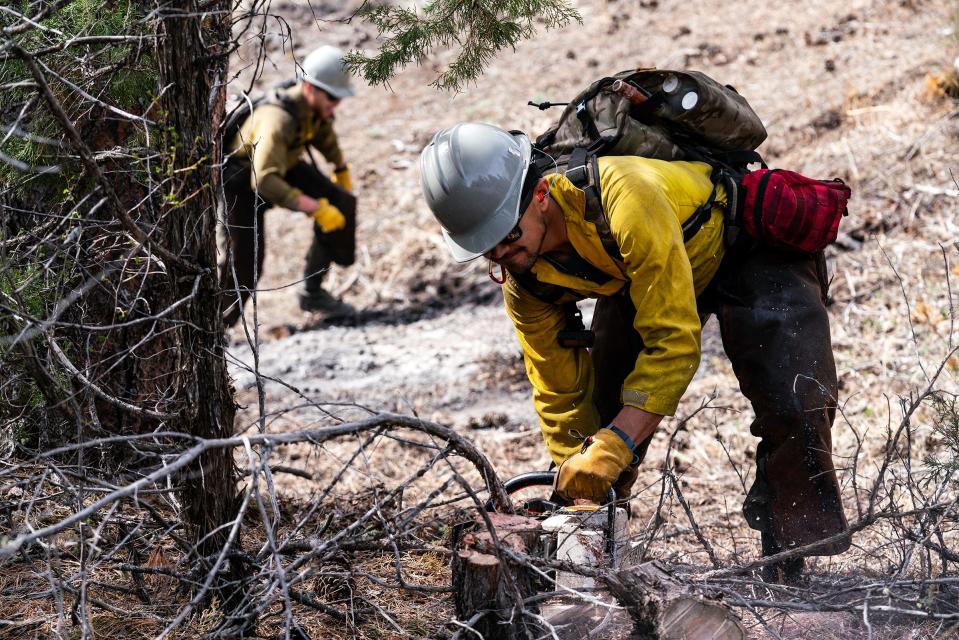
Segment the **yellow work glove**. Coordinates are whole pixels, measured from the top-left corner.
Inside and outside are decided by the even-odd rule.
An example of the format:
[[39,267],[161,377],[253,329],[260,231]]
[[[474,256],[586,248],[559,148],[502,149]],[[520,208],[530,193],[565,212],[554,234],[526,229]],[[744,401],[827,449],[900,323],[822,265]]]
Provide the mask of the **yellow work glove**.
[[351,176],[348,166],[335,171],[334,175],[336,183],[345,190],[352,192],[352,185]]
[[329,202],[325,197],[318,200],[318,207],[313,211],[312,217],[324,233],[329,233],[344,228],[346,223],[346,219],[340,210]]
[[634,452],[621,437],[608,428],[603,428],[586,440],[582,450],[571,456],[560,465],[555,480],[555,489],[559,495],[568,500],[584,499],[599,503],[605,503],[613,484],[634,459]]

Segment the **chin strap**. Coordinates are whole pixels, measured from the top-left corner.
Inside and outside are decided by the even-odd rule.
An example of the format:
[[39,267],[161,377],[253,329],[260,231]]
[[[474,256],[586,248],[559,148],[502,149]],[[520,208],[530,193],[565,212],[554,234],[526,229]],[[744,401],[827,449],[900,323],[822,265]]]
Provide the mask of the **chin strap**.
[[500,268],[500,275],[499,279],[494,275],[493,268],[493,264],[492,260],[488,260],[488,275],[491,280],[496,283],[502,285],[506,280],[506,273],[502,266]]

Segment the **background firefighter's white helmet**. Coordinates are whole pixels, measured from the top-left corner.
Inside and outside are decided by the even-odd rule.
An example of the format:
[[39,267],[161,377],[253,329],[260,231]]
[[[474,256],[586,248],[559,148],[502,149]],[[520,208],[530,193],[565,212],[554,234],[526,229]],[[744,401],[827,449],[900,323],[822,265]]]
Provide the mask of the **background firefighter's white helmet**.
[[526,134],[508,132],[492,125],[479,123],[463,123],[437,132],[420,156],[421,186],[428,205],[443,229],[443,235],[455,261],[464,262],[477,258],[503,240],[518,222],[522,187],[530,164],[531,144]]
[[335,98],[341,99],[355,95],[350,83],[350,78],[343,65],[344,52],[334,46],[324,45],[311,52],[304,60],[300,77],[304,81],[322,89]]

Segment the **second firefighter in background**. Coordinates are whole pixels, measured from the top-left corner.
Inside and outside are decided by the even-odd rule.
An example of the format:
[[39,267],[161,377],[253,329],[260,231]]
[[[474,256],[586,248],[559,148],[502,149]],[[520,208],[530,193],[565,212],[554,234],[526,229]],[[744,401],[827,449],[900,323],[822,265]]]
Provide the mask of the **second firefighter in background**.
[[[334,47],[322,46],[306,56],[297,82],[273,90],[255,106],[229,144],[230,156],[224,173],[230,252],[221,274],[222,306],[225,325],[232,326],[237,322],[263,268],[265,251],[264,212],[271,207],[278,206],[301,212],[313,218],[313,239],[306,258],[299,300],[301,310],[321,312],[327,317],[347,315],[354,311],[351,306],[335,298],[323,288],[323,280],[332,263],[344,266],[353,264],[355,255],[356,199],[352,192],[352,180],[334,129],[334,114],[342,99],[355,95],[342,62],[343,52]],[[315,148],[333,167],[334,180],[330,179],[304,158],[308,146]]]

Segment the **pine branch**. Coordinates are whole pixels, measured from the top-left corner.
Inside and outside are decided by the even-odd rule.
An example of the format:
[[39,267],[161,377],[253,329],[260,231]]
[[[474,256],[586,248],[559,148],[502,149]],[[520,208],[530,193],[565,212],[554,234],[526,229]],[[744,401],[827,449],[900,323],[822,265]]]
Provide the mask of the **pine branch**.
[[538,21],[547,29],[561,28],[575,21],[581,23],[579,13],[565,0],[495,0],[491,2],[476,0],[436,0],[424,6],[420,13],[413,9],[384,5],[376,5],[367,0],[356,12],[356,16],[374,26],[382,39],[379,51],[371,55],[352,50],[345,58],[347,69],[363,77],[370,84],[385,84],[401,69],[411,63],[421,63],[430,52],[439,49],[457,48],[458,52],[453,61],[431,84],[441,90],[457,92],[476,79],[501,50],[515,47],[520,41],[534,37]]

